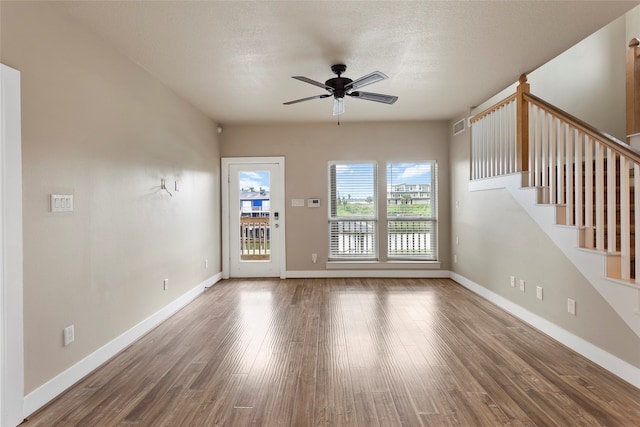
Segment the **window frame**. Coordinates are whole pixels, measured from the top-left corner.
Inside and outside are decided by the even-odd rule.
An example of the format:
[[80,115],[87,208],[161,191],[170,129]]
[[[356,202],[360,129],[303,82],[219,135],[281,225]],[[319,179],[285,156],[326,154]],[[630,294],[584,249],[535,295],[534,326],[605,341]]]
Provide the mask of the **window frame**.
[[[329,161],[327,170],[328,180],[328,261],[369,261],[377,261],[379,258],[379,217],[378,210],[379,208],[378,197],[379,173],[377,161],[367,160],[338,160],[336,161]],[[337,175],[332,169],[341,166],[349,166],[351,165],[371,165],[373,168],[372,180],[373,190],[372,196],[373,210],[372,215],[367,215],[337,216],[337,205],[336,201],[339,194],[336,187],[335,182]],[[344,227],[344,223],[349,223],[360,224],[353,228],[362,227],[363,222],[370,223],[365,227],[371,227],[371,232],[364,232],[365,236],[371,236],[373,240],[371,243],[372,249],[372,253],[341,254],[334,251],[335,245],[333,242],[337,239],[340,233],[334,235],[334,227]],[[363,234],[356,231],[353,235],[357,240],[359,234]],[[362,240],[358,244],[363,245]]]
[[[387,259],[391,261],[432,261],[439,262],[438,249],[438,184],[438,165],[436,160],[427,160],[395,161],[388,160],[385,165],[385,178],[387,189],[385,200],[384,215],[387,228],[385,239],[387,250]],[[388,211],[390,198],[389,197],[389,185],[390,177],[388,176],[389,166],[396,164],[429,164],[431,169],[430,176],[430,190],[431,216],[390,216]],[[431,234],[431,249],[432,255],[408,254],[391,254],[390,241],[391,236],[390,229],[390,223],[399,221],[410,222],[424,222],[430,224]]]

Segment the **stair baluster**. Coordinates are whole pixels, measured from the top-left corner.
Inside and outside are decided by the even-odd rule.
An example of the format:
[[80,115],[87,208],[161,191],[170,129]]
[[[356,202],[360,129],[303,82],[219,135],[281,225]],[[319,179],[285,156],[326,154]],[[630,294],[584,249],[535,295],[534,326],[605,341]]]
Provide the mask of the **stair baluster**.
[[576,226],[580,231],[580,247],[606,252],[609,256],[606,273],[609,277],[634,282],[637,275],[635,228],[638,222],[634,207],[638,189],[638,168],[640,164],[640,152],[536,97],[529,92],[529,86],[524,75],[520,80],[517,92],[472,118],[472,148],[471,171],[472,179],[481,179],[521,172],[523,185],[537,188],[537,202],[557,205],[557,223]]

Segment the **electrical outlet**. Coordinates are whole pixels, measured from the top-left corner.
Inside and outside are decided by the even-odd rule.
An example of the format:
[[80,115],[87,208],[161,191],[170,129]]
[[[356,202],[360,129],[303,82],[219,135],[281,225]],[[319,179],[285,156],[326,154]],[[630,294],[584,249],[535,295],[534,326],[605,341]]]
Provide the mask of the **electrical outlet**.
[[74,325],[71,325],[65,328],[64,327],[63,334],[64,346],[67,346],[74,342],[75,338]]
[[316,253],[312,253],[311,256],[312,261],[314,264],[317,263],[317,255]]
[[519,283],[519,287],[520,291],[525,292],[525,281],[524,279],[520,279]]
[[516,280],[515,276],[510,276],[510,283],[511,287],[515,287],[516,285]]
[[457,235],[455,241],[456,241],[456,245],[459,245],[459,238]]
[[576,315],[576,303],[574,299],[568,298],[567,301],[567,311],[569,314]]
[[543,288],[541,286],[537,286],[536,289],[536,298],[539,300],[543,300]]
[[204,263],[204,268],[207,269],[208,269],[208,260],[209,259],[205,258]]
[[164,290],[168,290],[169,286],[168,283],[168,279],[164,279],[163,284],[163,288]]
[[453,257],[453,262],[456,263],[457,263],[457,256],[455,253]]

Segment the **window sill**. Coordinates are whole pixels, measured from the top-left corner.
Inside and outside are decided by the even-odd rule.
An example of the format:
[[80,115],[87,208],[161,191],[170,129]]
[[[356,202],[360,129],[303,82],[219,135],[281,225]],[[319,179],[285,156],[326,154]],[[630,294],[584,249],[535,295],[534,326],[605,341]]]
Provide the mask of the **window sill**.
[[388,261],[384,262],[376,261],[330,261],[326,263],[326,270],[343,269],[352,269],[356,270],[360,269],[367,270],[375,270],[379,269],[384,270],[389,270],[436,269],[440,269],[441,263],[437,261],[420,261],[399,260],[395,261]]

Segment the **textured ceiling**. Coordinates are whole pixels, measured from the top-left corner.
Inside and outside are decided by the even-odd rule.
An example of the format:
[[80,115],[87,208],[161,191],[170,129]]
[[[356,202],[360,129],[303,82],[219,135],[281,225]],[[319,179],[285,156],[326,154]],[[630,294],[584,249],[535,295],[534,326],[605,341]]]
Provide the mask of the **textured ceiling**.
[[344,76],[355,79],[376,69],[385,73],[390,79],[369,86],[363,90],[400,96],[397,104],[389,105],[347,98],[344,121],[449,119],[486,99],[518,79],[521,73],[533,70],[637,5],[638,1],[392,1],[377,2],[328,1],[282,2],[154,1],[60,1],[56,6],[98,34],[213,119],[221,123],[318,121],[332,121],[332,99],[319,99],[284,107],[283,102],[324,93],[320,88],[292,79],[292,75],[300,75],[323,82],[332,76],[330,65],[342,62],[349,67]]

